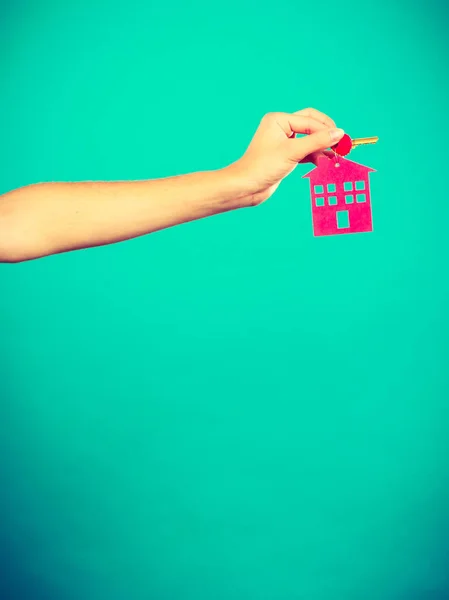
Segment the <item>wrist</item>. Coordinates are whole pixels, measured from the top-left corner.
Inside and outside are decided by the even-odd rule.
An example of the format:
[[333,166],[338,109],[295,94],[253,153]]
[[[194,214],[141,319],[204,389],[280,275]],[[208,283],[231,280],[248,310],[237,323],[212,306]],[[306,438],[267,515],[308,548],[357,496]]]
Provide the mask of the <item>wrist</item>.
[[251,179],[247,171],[241,163],[238,161],[220,170],[220,172],[226,182],[225,185],[232,202],[236,205],[234,208],[243,208],[253,206],[260,203],[259,197],[262,191],[257,183]]

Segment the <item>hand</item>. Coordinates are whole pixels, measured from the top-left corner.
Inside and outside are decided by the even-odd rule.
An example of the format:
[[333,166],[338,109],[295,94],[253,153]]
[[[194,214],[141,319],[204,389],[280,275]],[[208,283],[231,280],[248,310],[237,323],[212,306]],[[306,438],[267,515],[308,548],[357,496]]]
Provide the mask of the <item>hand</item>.
[[[336,128],[334,121],[324,114],[310,107],[292,114],[286,113],[270,113],[264,116],[247,150],[241,159],[230,167],[241,176],[245,186],[249,205],[253,206],[261,203],[271,196],[285,177],[291,173],[300,162],[312,162],[316,164],[319,157],[325,155],[333,155],[327,149],[336,144],[344,136],[344,131]],[[297,134],[307,134],[298,138]]]

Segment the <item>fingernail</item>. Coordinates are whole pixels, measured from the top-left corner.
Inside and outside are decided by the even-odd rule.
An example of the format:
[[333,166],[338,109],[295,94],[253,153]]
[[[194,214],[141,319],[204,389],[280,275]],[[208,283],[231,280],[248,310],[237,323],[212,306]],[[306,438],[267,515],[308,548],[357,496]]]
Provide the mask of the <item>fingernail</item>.
[[342,129],[332,129],[334,130],[330,130],[330,134],[331,142],[334,143],[338,142],[343,136],[344,134],[344,130]]

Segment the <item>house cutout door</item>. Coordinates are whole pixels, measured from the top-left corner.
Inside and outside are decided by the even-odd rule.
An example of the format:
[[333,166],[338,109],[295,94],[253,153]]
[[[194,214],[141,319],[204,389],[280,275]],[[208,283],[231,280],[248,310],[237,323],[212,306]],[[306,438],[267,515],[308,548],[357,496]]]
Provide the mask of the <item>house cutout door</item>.
[[350,227],[349,212],[348,210],[340,210],[342,211],[337,211],[336,215],[337,227],[339,229],[345,229]]

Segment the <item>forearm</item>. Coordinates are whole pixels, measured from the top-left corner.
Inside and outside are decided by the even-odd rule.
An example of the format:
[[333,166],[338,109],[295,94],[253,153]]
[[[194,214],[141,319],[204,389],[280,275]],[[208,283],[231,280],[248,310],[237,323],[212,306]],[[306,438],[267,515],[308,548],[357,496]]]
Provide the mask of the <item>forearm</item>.
[[116,182],[46,183],[21,188],[0,197],[0,261],[11,262],[31,259],[51,254],[83,248],[114,243],[186,222],[245,206],[247,202],[247,195],[234,171],[232,167],[218,171],[198,173],[151,181]]

